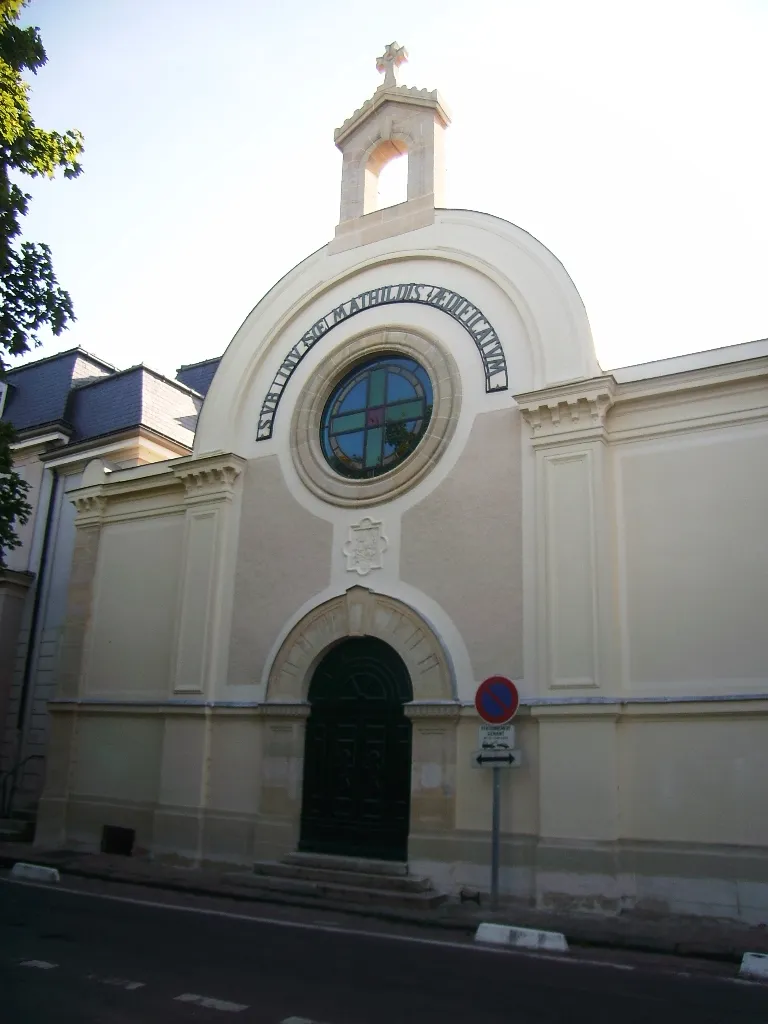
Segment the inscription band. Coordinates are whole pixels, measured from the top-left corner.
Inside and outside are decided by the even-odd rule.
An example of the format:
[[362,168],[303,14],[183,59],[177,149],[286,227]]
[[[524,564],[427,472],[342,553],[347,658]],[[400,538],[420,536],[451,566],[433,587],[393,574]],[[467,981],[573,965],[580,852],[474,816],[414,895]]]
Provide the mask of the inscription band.
[[314,323],[288,352],[274,378],[260,410],[256,441],[272,438],[275,415],[284,391],[294,371],[309,350],[334,327],[360,312],[378,306],[406,303],[423,304],[441,310],[459,323],[471,337],[480,355],[484,369],[486,393],[501,391],[508,389],[508,376],[504,352],[497,334],[487,317],[471,302],[452,290],[429,284],[407,283],[379,287],[362,293],[337,306]]

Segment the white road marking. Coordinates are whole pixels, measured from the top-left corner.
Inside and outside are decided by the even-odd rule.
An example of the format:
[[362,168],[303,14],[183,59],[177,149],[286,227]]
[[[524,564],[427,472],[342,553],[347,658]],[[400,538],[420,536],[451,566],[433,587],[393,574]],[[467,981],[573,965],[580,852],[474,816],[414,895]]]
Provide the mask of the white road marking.
[[193,1003],[208,1008],[232,1012],[239,1012],[248,1009],[248,1005],[203,996],[196,994],[186,993],[179,996],[175,997],[175,1001]]
[[753,981],[741,978],[734,978],[730,979],[733,983],[744,986],[750,986],[754,987],[765,988],[765,983],[758,981]]
[[102,977],[93,974],[86,976],[87,980],[92,980],[102,984],[112,985],[130,991],[145,987],[145,983],[114,977]]
[[[193,907],[104,893],[100,893],[60,886],[53,889],[45,885],[28,882],[15,881],[9,878],[0,878],[6,884],[42,889],[49,893],[62,893],[163,910],[190,913],[292,929],[342,935],[383,941],[398,942],[455,949],[481,955],[497,955],[568,964],[573,967],[588,966],[625,971],[634,971],[638,969],[638,965],[618,963],[610,961],[527,952],[522,950],[473,944],[470,938],[466,943],[399,934],[346,928],[339,926],[271,918],[200,907]],[[723,976],[709,976],[709,980],[745,984],[745,980]]]
[[301,1017],[292,1016],[283,1020],[280,1024],[317,1024],[314,1022],[310,1019]]
[[[46,891],[95,898],[157,909],[199,914],[209,916],[288,928],[379,940],[399,942],[456,949],[474,953],[514,956],[542,959],[541,954],[473,944],[469,938],[466,943],[392,933],[346,928],[338,926],[270,918],[207,908],[195,907],[95,892],[59,886],[55,890],[43,885],[0,878],[0,882],[31,888],[45,889]],[[623,970],[635,970],[634,966],[594,960],[576,959],[547,954],[543,957],[548,961],[616,968]]]
[[46,970],[58,967],[58,964],[40,960],[29,960],[20,962],[20,966],[33,968],[37,968]]

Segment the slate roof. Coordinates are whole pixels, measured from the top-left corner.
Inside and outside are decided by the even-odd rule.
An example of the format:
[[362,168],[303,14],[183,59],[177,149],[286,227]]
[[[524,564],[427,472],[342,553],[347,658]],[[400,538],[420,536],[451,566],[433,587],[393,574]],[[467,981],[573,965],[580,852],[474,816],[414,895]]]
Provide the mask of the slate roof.
[[222,357],[215,357],[198,363],[183,365],[177,370],[176,379],[197,392],[202,396],[206,395]]
[[182,382],[170,379],[143,365],[120,371],[76,348],[65,353],[20,366],[9,371],[6,378],[9,388],[3,419],[10,420],[18,432],[28,434],[44,429],[57,428],[69,434],[72,443],[82,442],[142,426],[191,448],[198,414],[202,401],[201,397]]
[[72,349],[59,354],[22,365],[7,371],[4,379],[8,385],[8,393],[2,418],[11,422],[18,432],[48,424],[57,424],[64,420],[69,396],[72,389],[95,379],[102,378],[116,372],[114,367],[80,349]]

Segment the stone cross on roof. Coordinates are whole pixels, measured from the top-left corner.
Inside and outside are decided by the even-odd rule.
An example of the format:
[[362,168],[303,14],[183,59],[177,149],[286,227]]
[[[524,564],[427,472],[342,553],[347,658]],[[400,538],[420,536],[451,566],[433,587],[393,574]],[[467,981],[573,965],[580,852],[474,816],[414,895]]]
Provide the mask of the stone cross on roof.
[[407,51],[396,42],[392,42],[387,46],[383,55],[377,59],[376,66],[377,70],[385,75],[383,87],[394,87],[397,85],[396,74],[396,69],[403,63],[407,61],[408,57]]

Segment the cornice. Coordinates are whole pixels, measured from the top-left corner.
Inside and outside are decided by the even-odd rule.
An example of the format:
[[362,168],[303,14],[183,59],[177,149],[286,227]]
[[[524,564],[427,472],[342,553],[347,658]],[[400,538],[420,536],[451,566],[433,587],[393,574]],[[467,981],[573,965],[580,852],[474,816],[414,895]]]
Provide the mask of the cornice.
[[[612,375],[572,382],[514,396],[522,414],[529,426],[534,447],[605,438],[612,443],[653,436],[749,422],[767,418],[768,356],[750,360],[697,368],[673,374],[618,383]],[[700,403],[709,398],[726,398],[751,395],[750,403],[731,409],[703,408]],[[655,413],[663,418],[658,422],[626,425],[622,414],[631,411]],[[688,408],[691,414],[666,420],[665,410]],[[615,412],[607,424],[607,414],[612,408]]]
[[682,391],[711,387],[719,387],[731,385],[742,386],[747,382],[763,383],[768,375],[768,356],[758,356],[753,358],[679,370],[670,373],[619,380],[619,387],[622,398],[632,399],[678,393]]
[[404,704],[404,712],[407,718],[411,719],[420,718],[427,718],[458,719],[462,713],[462,706],[460,702],[434,701],[436,702],[413,702]]
[[[100,458],[107,455],[113,460],[142,448],[147,449],[161,461],[166,461],[190,455],[190,447],[140,424],[138,428],[132,427],[54,449],[42,455],[41,460],[49,466],[75,468],[86,465],[94,458]],[[142,465],[151,465],[154,463],[146,463]]]
[[308,702],[268,702],[260,705],[258,710],[260,715],[267,717],[290,718],[299,718],[303,719],[308,718],[311,708]]
[[151,497],[184,487],[186,504],[227,499],[233,495],[236,482],[245,466],[245,459],[232,454],[217,453],[201,457],[190,457],[117,471],[105,475],[103,483],[74,489],[67,494],[76,506],[78,525],[101,521],[108,513],[110,503],[119,500]]
[[32,453],[39,447],[43,453],[52,450],[60,450],[69,444],[70,438],[69,433],[62,430],[48,429],[44,432],[35,434],[35,427],[25,432],[17,432],[16,439],[10,446],[11,451],[26,454]]
[[100,522],[106,512],[107,504],[107,498],[102,487],[82,488],[72,492],[71,499],[76,509],[78,525],[86,525]]
[[189,460],[184,460],[183,464],[176,464],[173,470],[174,476],[184,484],[187,503],[229,497],[233,494],[236,482],[243,470],[246,461],[237,455],[225,454]]
[[606,416],[616,399],[617,386],[613,377],[607,375],[600,378],[576,381],[532,392],[518,394],[514,396],[522,414],[530,428],[534,444],[542,440],[546,443],[558,442],[565,438],[583,439],[604,436]]
[[444,126],[451,124],[451,118],[447,108],[437,90],[430,90],[404,86],[386,87],[382,85],[376,91],[373,96],[366,101],[334,131],[334,141],[338,147],[358,127],[363,123],[385,103],[390,102],[411,106],[432,108],[437,114]]
[[34,582],[36,577],[34,572],[15,570],[0,566],[0,592],[17,590],[22,594],[26,592]]

